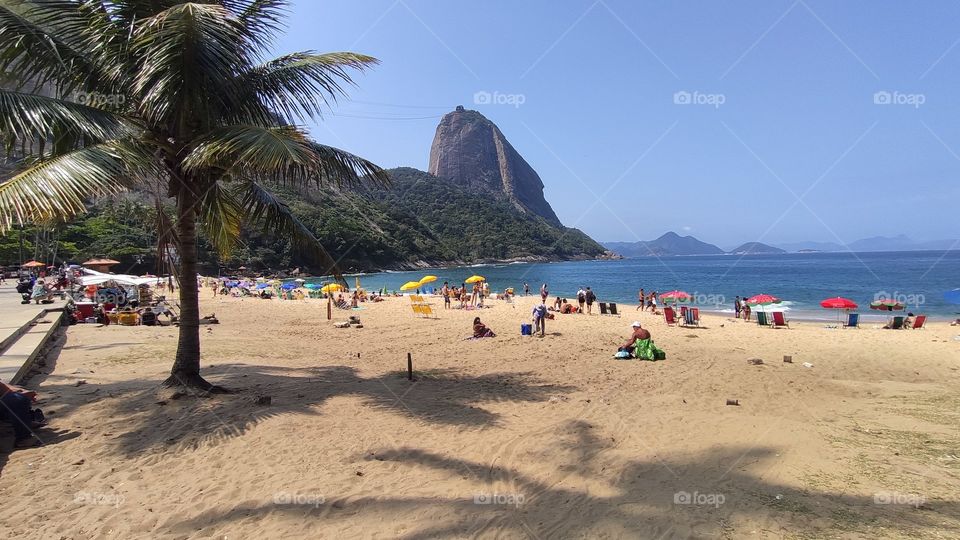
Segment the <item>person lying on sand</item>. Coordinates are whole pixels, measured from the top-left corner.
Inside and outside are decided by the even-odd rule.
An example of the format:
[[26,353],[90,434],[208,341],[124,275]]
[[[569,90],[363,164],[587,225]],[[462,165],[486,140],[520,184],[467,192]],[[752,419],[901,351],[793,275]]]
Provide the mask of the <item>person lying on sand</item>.
[[495,333],[484,325],[481,321],[479,317],[475,317],[473,324],[473,338],[496,337]]

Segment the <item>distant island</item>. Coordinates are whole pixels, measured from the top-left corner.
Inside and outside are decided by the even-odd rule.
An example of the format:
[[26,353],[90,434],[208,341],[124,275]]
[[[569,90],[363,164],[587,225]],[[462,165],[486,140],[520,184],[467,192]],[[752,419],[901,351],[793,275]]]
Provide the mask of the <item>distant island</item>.
[[604,247],[626,257],[661,256],[716,255],[726,254],[737,255],[764,255],[789,253],[856,252],[909,251],[960,249],[960,240],[943,240],[928,242],[917,242],[903,235],[895,237],[874,237],[855,241],[845,246],[838,243],[822,242],[799,242],[774,246],[754,241],[744,243],[730,250],[725,250],[713,244],[704,242],[692,236],[683,236],[671,231],[654,240],[631,242],[603,242]]

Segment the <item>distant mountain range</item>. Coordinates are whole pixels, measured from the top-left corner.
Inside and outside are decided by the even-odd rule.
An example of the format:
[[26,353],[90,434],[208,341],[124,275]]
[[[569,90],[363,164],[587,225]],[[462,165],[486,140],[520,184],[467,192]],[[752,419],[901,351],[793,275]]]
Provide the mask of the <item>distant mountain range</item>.
[[960,249],[960,240],[944,240],[925,242],[915,241],[904,235],[893,237],[875,237],[858,240],[844,246],[838,243],[826,242],[799,242],[782,244],[773,246],[757,242],[748,242],[729,250],[724,250],[717,246],[699,240],[691,236],[681,236],[671,231],[654,240],[633,242],[604,242],[604,247],[626,257],[658,256],[709,255],[730,254],[747,255],[818,251],[827,252],[848,252],[941,250]]

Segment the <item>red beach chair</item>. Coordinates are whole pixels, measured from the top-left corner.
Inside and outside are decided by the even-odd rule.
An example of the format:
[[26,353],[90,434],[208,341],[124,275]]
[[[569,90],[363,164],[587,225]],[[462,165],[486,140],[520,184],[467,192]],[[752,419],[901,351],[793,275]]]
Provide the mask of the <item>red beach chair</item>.
[[667,326],[673,325],[678,325],[673,308],[668,306],[664,308],[664,316]]
[[783,312],[772,312],[773,321],[771,326],[774,328],[783,327],[789,327],[789,326],[784,316]]

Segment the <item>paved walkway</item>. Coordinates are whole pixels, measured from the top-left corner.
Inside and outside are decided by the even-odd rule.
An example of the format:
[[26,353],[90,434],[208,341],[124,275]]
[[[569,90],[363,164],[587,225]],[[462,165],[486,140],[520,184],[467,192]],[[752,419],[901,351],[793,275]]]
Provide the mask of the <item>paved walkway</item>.
[[[32,363],[37,354],[52,332],[52,323],[58,320],[62,313],[57,312],[44,316],[46,311],[63,307],[65,302],[58,299],[54,303],[42,305],[30,304],[21,304],[21,295],[15,291],[16,284],[9,281],[0,286],[0,380],[7,382],[15,382],[26,373],[23,365]],[[35,320],[49,320],[46,324],[42,323],[32,327],[29,325]]]

